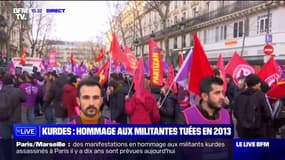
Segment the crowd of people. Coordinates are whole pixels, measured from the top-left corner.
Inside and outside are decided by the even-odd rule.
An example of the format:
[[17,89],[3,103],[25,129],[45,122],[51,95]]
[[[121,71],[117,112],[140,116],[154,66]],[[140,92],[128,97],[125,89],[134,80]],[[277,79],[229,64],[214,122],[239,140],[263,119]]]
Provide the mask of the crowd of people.
[[144,82],[144,89],[139,93],[135,91],[134,84],[130,75],[119,73],[111,73],[108,80],[104,85],[99,84],[100,77],[91,72],[81,77],[75,75],[71,73],[64,73],[48,72],[44,74],[37,72],[32,73],[24,72],[21,74],[12,75],[3,71],[0,74],[0,134],[1,138],[11,138],[13,125],[21,123],[34,124],[36,116],[43,116],[46,124],[105,124],[109,123],[124,124],[234,124],[233,118],[237,120],[235,126],[238,133],[238,137],[245,138],[268,138],[276,137],[277,131],[285,124],[283,119],[277,121],[274,116],[278,107],[283,107],[285,103],[285,98],[275,99],[265,96],[270,87],[264,82],[257,75],[253,74],[239,78],[238,85],[235,84],[231,75],[226,75],[227,87],[226,93],[224,90],[224,82],[218,69],[214,69],[214,76],[204,78],[200,83],[200,95],[193,99],[194,96],[188,90],[178,86],[178,93],[174,92],[167,86],[152,86],[148,77],[146,76]]

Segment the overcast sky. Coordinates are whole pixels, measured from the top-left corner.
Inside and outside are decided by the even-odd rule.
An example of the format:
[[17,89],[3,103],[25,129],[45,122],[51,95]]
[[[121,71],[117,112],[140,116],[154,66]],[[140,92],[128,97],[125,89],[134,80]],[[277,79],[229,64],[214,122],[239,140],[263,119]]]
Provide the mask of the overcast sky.
[[[55,9],[57,8],[61,9],[65,9],[65,13],[54,13],[54,24],[52,34],[52,38],[68,41],[82,41],[91,40],[95,41],[97,36],[101,37],[106,38],[104,33],[108,30],[109,26],[108,21],[109,21],[108,17],[113,13],[109,13],[114,10],[107,6],[107,1],[55,1],[57,2],[51,1],[39,1],[40,4],[44,10],[47,8],[51,9]],[[50,12],[45,14],[51,14]]]

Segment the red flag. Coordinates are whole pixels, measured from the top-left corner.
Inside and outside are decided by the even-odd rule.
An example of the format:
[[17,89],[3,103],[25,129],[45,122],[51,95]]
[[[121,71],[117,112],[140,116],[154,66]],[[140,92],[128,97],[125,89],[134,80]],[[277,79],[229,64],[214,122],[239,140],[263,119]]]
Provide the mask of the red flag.
[[111,44],[110,50],[109,51],[116,65],[119,65],[119,62],[124,63],[122,64],[128,65],[128,61],[127,57],[123,52],[121,49],[121,48],[118,41],[115,33],[113,33],[113,38]]
[[95,59],[95,62],[99,62],[99,61],[103,60],[104,56],[104,50],[102,47],[99,52],[99,53]]
[[162,86],[163,84],[163,66],[161,56],[161,50],[153,40],[151,37],[149,40],[149,56],[150,74],[150,83],[153,85]]
[[276,83],[278,84],[273,84],[270,89],[267,93],[267,94],[269,97],[273,97],[278,99],[284,96],[285,96],[285,79],[283,80]]
[[56,67],[56,51],[52,51],[50,54],[49,59],[49,63],[51,67]]
[[246,76],[252,73],[256,73],[255,72],[254,68],[249,65],[244,59],[235,52],[228,64],[226,65],[225,69],[225,73],[232,75],[233,79],[236,85],[237,83],[238,85],[238,78],[241,77]]
[[73,65],[75,61],[74,58],[74,54],[72,52],[70,58],[70,63]]
[[142,93],[145,87],[144,84],[144,61],[143,56],[139,59],[138,66],[133,79],[135,91],[136,93],[136,95],[140,95],[142,96],[136,98],[141,98],[142,102],[144,102],[143,95],[142,97],[143,93]]
[[25,65],[26,59],[26,51],[24,49],[22,52],[21,59],[19,65],[20,63],[23,67]]
[[183,52],[181,51],[178,52],[179,63],[179,67],[180,69],[184,61],[183,56]]
[[168,87],[170,87],[173,82],[175,84],[173,84],[171,89],[173,93],[178,93],[178,91],[177,87],[176,82],[174,82],[175,75],[173,66],[171,64],[168,68],[168,75],[165,86]]
[[133,75],[134,74],[137,67],[137,63],[138,63],[136,58],[134,54],[132,54],[132,52],[128,47],[126,44],[125,49],[125,53],[127,57],[128,61],[128,64],[126,65],[127,69],[127,71]]
[[199,95],[200,91],[199,90],[200,83],[202,79],[209,76],[213,76],[214,74],[213,70],[208,60],[201,43],[200,42],[196,33],[192,36],[194,37],[194,41],[193,56],[191,72],[190,77],[190,81],[188,86],[189,90],[198,95]]
[[276,62],[273,56],[272,56],[262,68],[258,74],[259,77],[263,80],[268,83],[269,86],[271,86],[271,85],[279,80],[281,76],[281,70],[279,66]]
[[224,68],[225,68],[224,64],[224,60],[223,59],[222,54],[219,54],[218,60],[217,63],[217,67],[220,71],[220,74],[222,79],[224,83],[224,93],[226,93],[227,87],[226,74]]
[[96,74],[100,77],[99,83],[100,83],[102,87],[106,82],[108,78],[109,72],[109,61],[107,61],[98,71]]

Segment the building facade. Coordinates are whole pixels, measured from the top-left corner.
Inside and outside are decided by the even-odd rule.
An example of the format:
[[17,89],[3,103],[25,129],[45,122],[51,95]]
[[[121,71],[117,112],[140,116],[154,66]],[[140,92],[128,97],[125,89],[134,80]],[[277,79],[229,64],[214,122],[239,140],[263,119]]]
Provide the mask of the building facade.
[[[284,1],[170,1],[169,10],[166,29],[164,31],[159,13],[154,9],[150,9],[146,3],[143,12],[141,12],[142,20],[143,36],[136,35],[132,36],[128,42],[134,42],[128,45],[133,47],[135,41],[139,50],[144,47],[144,54],[148,55],[148,46],[147,41],[151,36],[155,40],[162,49],[162,53],[165,53],[165,45],[164,43],[165,33],[168,33],[170,60],[174,65],[178,65],[178,52],[183,50],[186,55],[188,50],[193,47],[193,33],[197,33],[204,47],[206,53],[211,63],[215,64],[219,54],[223,55],[226,62],[231,58],[234,52],[239,52],[250,64],[262,66],[269,56],[265,56],[263,50],[265,44],[270,43],[274,48],[274,55],[281,63],[285,64],[285,21],[282,21],[282,15],[285,15],[285,8]],[[137,41],[132,37],[137,37]],[[118,36],[120,40],[122,38]],[[127,26],[122,26],[126,28]]]
[[56,51],[56,61],[61,64],[69,64],[71,55],[73,52],[74,58],[81,62],[83,61],[84,63],[85,61],[92,62],[94,61],[94,56],[95,56],[99,53],[100,45],[92,42],[72,42],[64,41],[48,40],[47,44],[44,49],[45,57],[43,58],[48,58],[50,52],[51,53],[52,51]]
[[1,56],[2,63],[8,60],[12,57],[16,56],[20,56],[21,52],[21,50],[25,49],[28,53],[30,50],[30,45],[28,41],[27,34],[24,33],[24,28],[28,23],[28,21],[24,21],[18,20],[17,21],[16,16],[13,12],[13,8],[24,8],[24,4],[23,1],[1,1],[0,4],[0,48]]

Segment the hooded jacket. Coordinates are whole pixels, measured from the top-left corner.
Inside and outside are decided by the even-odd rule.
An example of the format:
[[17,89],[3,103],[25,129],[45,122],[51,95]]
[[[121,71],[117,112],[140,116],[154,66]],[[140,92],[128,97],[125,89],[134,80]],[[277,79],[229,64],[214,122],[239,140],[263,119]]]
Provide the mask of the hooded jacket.
[[63,88],[63,93],[62,102],[63,106],[67,109],[67,115],[68,117],[72,117],[77,116],[75,109],[76,106],[78,106],[76,99],[77,94],[77,90],[74,85],[69,84],[65,84]]

